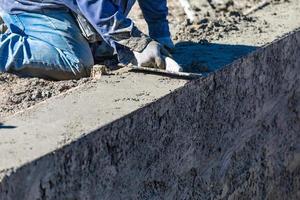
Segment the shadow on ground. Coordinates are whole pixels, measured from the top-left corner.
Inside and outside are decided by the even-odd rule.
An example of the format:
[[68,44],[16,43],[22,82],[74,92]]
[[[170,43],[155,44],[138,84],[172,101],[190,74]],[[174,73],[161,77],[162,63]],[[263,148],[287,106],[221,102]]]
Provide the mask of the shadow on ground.
[[231,45],[225,44],[207,43],[203,44],[191,42],[181,42],[176,44],[174,51],[172,53],[175,60],[183,67],[186,72],[202,73],[206,73],[213,72],[224,67],[228,64],[232,63],[235,60],[244,56],[257,49],[258,47],[242,45]]
[[4,124],[0,122],[0,129],[12,129],[16,128],[16,126],[6,125],[4,125]]

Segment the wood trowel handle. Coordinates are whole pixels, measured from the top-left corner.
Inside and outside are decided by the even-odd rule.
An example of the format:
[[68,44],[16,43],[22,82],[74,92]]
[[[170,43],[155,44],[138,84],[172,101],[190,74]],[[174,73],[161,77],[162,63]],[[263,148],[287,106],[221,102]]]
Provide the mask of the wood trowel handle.
[[145,67],[131,66],[132,69],[137,72],[145,72],[158,74],[168,76],[186,79],[195,79],[203,76],[201,75],[203,74],[198,74],[192,73],[182,72],[183,70],[181,66],[175,61],[172,58],[168,57],[164,57],[164,59],[166,63],[166,69],[151,68]]

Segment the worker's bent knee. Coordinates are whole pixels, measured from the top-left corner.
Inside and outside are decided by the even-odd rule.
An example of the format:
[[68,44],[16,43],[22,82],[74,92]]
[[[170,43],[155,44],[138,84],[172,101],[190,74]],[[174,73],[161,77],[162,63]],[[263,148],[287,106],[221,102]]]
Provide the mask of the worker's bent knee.
[[92,55],[86,55],[79,57],[73,54],[69,53],[56,52],[56,54],[53,52],[48,52],[52,54],[52,60],[48,59],[42,62],[38,62],[34,60],[26,63],[22,66],[13,71],[19,75],[26,76],[44,78],[48,79],[57,80],[61,80],[78,79],[90,76],[90,72],[93,65],[94,65],[94,61]]
[[[0,64],[4,67],[4,71],[12,72],[24,76],[36,77],[59,80],[76,79],[89,76],[90,72],[90,68],[93,66],[94,62],[91,50],[87,47],[85,48],[85,52],[81,51],[68,51],[57,48],[53,45],[42,41],[30,38],[25,39],[18,35],[14,34],[10,34],[6,41],[0,45],[0,52],[2,56],[9,58],[10,59],[1,59]],[[14,54],[8,49],[12,49],[10,41],[17,41],[16,43],[19,48]]]
[[35,77],[53,80],[62,80],[79,79],[84,77],[88,77],[90,74],[90,70],[86,68],[82,68],[82,70],[78,71],[75,73],[71,71],[58,70],[48,69],[50,68],[39,67],[27,66],[18,71],[14,71],[12,72],[16,74],[25,77]]
[[92,59],[86,60],[75,57],[71,58],[66,58],[65,56],[61,56],[58,60],[57,58],[55,63],[48,60],[49,62],[45,60],[42,62],[37,62],[36,60],[30,61],[30,60],[26,62],[21,65],[20,64],[12,67],[7,71],[17,74],[21,76],[32,77],[36,77],[55,80],[61,80],[78,79],[90,76],[91,67],[92,67],[94,63]]

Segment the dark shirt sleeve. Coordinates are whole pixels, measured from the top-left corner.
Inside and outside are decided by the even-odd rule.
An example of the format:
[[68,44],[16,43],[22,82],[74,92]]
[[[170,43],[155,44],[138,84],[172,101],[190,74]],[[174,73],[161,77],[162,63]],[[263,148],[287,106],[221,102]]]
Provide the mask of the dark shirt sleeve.
[[151,38],[155,39],[163,37],[169,37],[170,35],[168,22],[167,18],[168,14],[167,0],[138,0],[139,4],[149,28],[149,34]]

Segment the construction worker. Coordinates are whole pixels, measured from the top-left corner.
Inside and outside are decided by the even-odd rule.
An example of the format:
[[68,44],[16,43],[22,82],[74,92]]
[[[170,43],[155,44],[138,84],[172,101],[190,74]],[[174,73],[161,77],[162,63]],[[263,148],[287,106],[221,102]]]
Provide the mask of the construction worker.
[[127,16],[136,0],[0,0],[0,15],[4,21],[0,20],[0,72],[11,72],[26,76],[39,77],[58,80],[75,79],[87,76],[96,59],[110,55],[117,55],[120,62],[127,64],[131,62],[139,66],[149,66],[163,69],[166,67],[165,60],[167,53],[164,47],[173,48],[173,43],[170,37],[168,22],[166,18],[168,11],[166,0],[139,0],[139,4],[149,28],[149,36],[144,34],[136,28],[134,24]]

